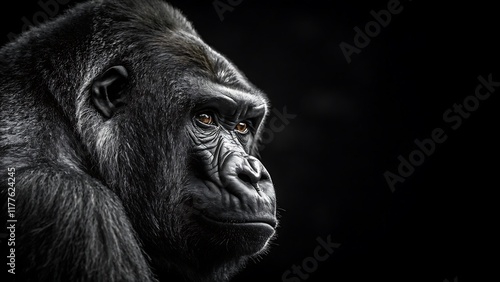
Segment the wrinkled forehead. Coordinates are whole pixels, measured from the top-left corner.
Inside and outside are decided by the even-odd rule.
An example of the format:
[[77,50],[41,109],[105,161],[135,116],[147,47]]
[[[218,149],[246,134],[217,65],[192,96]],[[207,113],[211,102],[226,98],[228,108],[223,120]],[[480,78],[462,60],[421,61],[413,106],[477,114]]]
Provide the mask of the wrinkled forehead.
[[209,81],[208,82],[198,81],[194,83],[195,87],[192,96],[195,101],[206,102],[210,102],[212,101],[230,107],[241,107],[243,106],[258,109],[265,109],[267,106],[267,100],[259,91],[250,91],[236,88]]

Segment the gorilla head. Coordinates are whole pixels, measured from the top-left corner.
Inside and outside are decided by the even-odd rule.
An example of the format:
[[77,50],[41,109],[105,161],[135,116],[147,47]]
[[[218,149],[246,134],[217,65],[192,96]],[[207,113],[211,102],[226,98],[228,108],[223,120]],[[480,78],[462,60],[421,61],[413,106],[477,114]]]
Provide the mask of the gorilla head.
[[[22,255],[34,258],[23,262],[26,277],[45,277],[52,280],[79,280],[75,273],[84,273],[88,280],[111,281],[144,281],[179,276],[195,281],[226,281],[249,259],[265,251],[277,227],[275,194],[270,175],[257,157],[258,141],[269,106],[266,96],[249,82],[232,63],[204,43],[188,21],[175,9],[160,0],[101,0],[79,5],[57,20],[32,30],[1,50],[2,101],[2,134],[17,135],[23,138],[1,138],[6,154],[1,158],[2,166],[15,166],[18,173],[19,216],[26,217],[20,228],[31,237],[19,237]],[[66,242],[72,250],[46,249],[47,236]],[[44,256],[52,258],[43,268],[32,265],[44,260]],[[37,233],[41,220],[52,227]],[[72,261],[73,270],[60,270],[69,263],[62,260]],[[32,199],[36,196],[43,197],[44,203]],[[126,259],[127,254],[133,257],[137,264]],[[49,272],[58,270],[58,276]]]

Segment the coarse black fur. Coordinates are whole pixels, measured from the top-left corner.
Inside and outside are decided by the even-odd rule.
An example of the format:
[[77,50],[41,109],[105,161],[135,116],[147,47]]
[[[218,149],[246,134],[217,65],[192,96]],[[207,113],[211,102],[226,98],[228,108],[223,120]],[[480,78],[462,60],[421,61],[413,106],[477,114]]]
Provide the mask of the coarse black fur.
[[[1,184],[3,204],[8,196],[15,198],[16,238],[16,278],[20,281],[192,281],[227,281],[252,257],[263,254],[275,229],[275,200],[269,176],[263,169],[256,182],[265,181],[264,190],[255,186],[256,191],[236,197],[229,196],[234,208],[227,212],[220,209],[220,204],[208,201],[212,194],[194,189],[195,179],[207,179],[217,174],[213,183],[226,187],[224,179],[233,180],[235,163],[249,163],[260,172],[262,166],[254,157],[268,105],[266,96],[253,86],[229,61],[206,45],[179,11],[159,0],[101,0],[80,4],[50,23],[32,29],[0,50],[0,167],[2,175],[9,168],[15,168],[15,196],[5,180]],[[242,100],[265,106],[265,111],[254,118],[254,132],[237,147],[234,132],[225,130],[222,125],[202,130],[192,123],[194,111],[208,97],[196,98],[199,92],[214,90],[214,84],[236,93]],[[200,133],[213,136],[208,129],[228,134],[231,144],[222,156],[210,161],[205,172],[200,170],[195,151],[210,151],[215,156],[210,146],[196,141]],[[195,223],[200,214],[228,218],[240,228],[234,228],[224,221],[223,228],[211,226],[207,231]],[[121,81],[106,89],[106,71],[115,66],[123,67],[127,75],[111,72],[110,78],[120,77]],[[269,227],[247,227],[249,219],[256,215],[271,218]],[[120,100],[105,95],[100,106],[98,95],[105,91],[120,94]],[[220,172],[211,172],[212,167],[227,171],[227,176]],[[240,203],[250,198],[256,204]],[[233,218],[243,214],[241,223]],[[248,177],[237,174],[244,181],[249,182]]]

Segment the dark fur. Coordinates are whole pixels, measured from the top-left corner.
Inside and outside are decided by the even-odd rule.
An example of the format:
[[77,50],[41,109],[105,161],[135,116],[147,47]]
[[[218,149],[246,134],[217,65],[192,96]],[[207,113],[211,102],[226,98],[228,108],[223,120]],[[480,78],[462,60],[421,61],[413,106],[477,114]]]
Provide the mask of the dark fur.
[[[227,258],[202,257],[192,252],[189,244],[204,234],[197,234],[179,218],[180,204],[189,197],[181,188],[187,177],[189,148],[183,127],[194,103],[190,100],[190,78],[212,81],[262,96],[230,62],[203,43],[191,26],[180,13],[168,5],[155,0],[117,1],[95,1],[79,5],[53,22],[31,30],[0,50],[0,119],[0,167],[3,174],[9,166],[16,168],[16,217],[19,221],[16,241],[17,281],[153,281],[171,272],[195,281],[225,281],[237,271],[249,257]],[[106,121],[90,104],[89,89],[91,81],[105,69],[117,63],[125,65],[131,72],[127,88],[132,106],[125,116],[120,110],[112,120]],[[6,181],[2,181],[2,196],[5,197]]]

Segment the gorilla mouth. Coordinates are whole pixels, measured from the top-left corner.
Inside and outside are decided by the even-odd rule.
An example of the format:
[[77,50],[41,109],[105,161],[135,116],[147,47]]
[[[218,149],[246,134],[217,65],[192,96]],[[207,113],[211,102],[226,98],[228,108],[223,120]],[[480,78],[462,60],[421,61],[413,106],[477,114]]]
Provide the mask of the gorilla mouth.
[[[207,223],[221,227],[231,228],[232,227],[244,227],[248,229],[255,227],[256,229],[263,228],[271,228],[273,231],[277,228],[278,222],[274,214],[272,207],[263,207],[257,210],[246,210],[240,210],[234,207],[225,207],[213,204],[212,203],[221,201],[221,196],[217,195],[203,194],[202,193],[195,195],[191,195],[185,203],[190,210],[194,211],[194,213],[198,218]],[[221,189],[212,181],[196,179],[198,183],[191,183],[191,185],[195,184],[198,191],[208,190],[209,191],[216,191]]]
[[201,216],[202,217],[206,220],[217,224],[228,225],[239,226],[237,225],[244,226],[249,226],[253,225],[256,227],[271,227],[272,229],[276,229],[277,223],[276,219],[272,218],[267,218],[263,217],[247,219],[231,219],[215,218],[206,214],[207,213],[202,213]]
[[[275,233],[275,229],[277,225],[277,220],[264,217],[258,217],[247,219],[231,219],[219,217],[217,218],[203,214],[199,214],[199,222],[210,238],[218,238],[217,241],[223,243],[209,243],[211,250],[216,253],[221,251],[226,257],[229,253],[233,256],[255,255],[265,250],[268,243]],[[221,244],[226,247],[220,249]]]

